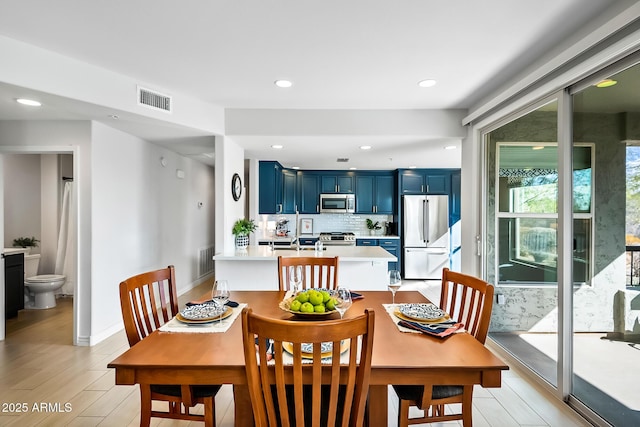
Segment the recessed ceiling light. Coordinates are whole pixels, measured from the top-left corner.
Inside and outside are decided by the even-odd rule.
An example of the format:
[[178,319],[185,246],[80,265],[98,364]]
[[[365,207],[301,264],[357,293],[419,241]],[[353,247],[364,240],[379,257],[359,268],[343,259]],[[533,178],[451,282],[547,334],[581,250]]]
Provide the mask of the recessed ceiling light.
[[272,147],[270,148],[277,149],[282,149],[283,147],[283,145],[275,144],[270,146]]
[[596,84],[595,86],[599,88],[604,88],[612,86],[617,84],[617,82],[616,80],[608,79],[604,79]]
[[17,102],[21,104],[30,106],[34,106],[38,107],[41,106],[41,103],[37,101],[28,99],[18,98],[20,99],[16,99],[16,103]]
[[273,83],[277,86],[281,88],[288,88],[292,86],[292,82],[288,80],[277,80]]
[[454,145],[448,145],[450,146],[445,146],[444,149],[447,150],[451,150],[456,149],[456,146]]
[[358,147],[362,150],[370,150],[372,147],[368,145],[365,145]]
[[424,88],[432,87],[436,85],[436,80],[430,79],[426,79],[418,82],[418,86]]
[[115,114],[112,114],[108,116],[110,118],[114,120],[118,120],[119,118],[119,116]]

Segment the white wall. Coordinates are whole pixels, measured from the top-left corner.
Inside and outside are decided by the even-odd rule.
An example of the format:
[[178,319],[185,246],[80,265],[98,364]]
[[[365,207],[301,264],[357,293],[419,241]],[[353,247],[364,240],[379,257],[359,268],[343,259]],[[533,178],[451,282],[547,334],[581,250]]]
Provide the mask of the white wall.
[[31,249],[31,253],[41,253],[38,274],[50,274],[54,272],[58,238],[60,209],[63,186],[59,169],[60,154],[5,154],[4,196],[5,216],[4,228],[5,234],[5,247],[11,247],[14,238],[35,236],[40,241],[39,247]]
[[[41,226],[41,199],[40,194],[41,182],[40,155],[36,154],[25,155],[7,154],[5,158],[4,169],[4,213],[5,217],[4,228],[4,247],[11,247],[14,239],[20,237],[35,237],[42,241]],[[34,248],[32,253],[40,253],[40,248]]]
[[[242,178],[244,175],[244,150],[229,137],[216,137],[215,146],[215,168],[216,190],[215,198],[216,202],[215,228],[216,232],[216,253],[233,250],[235,244],[233,234],[231,233],[232,227],[236,220],[245,217],[244,209],[246,193],[243,188],[241,198],[236,202],[231,195],[231,181],[234,173],[238,173]],[[243,178],[243,187],[246,185]]]
[[[94,122],[92,126],[92,146],[93,150],[92,171],[92,287],[92,340],[101,340],[122,327],[118,289],[119,281],[141,272],[175,265],[178,293],[191,288],[197,279],[197,264],[198,249],[212,244],[214,240],[212,224],[213,212],[212,196],[214,180],[212,168],[174,153],[133,136]],[[176,169],[184,171],[184,179],[177,178]],[[166,158],[167,166],[161,166],[160,157]],[[203,201],[203,208],[198,208],[197,201]]]

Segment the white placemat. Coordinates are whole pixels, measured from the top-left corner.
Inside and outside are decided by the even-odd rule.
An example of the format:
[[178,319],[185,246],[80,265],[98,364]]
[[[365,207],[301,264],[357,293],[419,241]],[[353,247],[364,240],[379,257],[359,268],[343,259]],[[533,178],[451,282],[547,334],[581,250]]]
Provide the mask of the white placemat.
[[194,325],[180,322],[175,317],[159,328],[160,331],[167,332],[207,333],[222,333],[227,331],[240,314],[242,310],[248,304],[244,303],[240,303],[237,307],[232,308],[232,314],[220,323],[216,321],[210,323]]
[[382,304],[385,309],[385,310],[392,320],[396,325],[401,332],[417,333],[421,333],[421,332],[401,326],[398,324],[401,319],[394,314],[396,305],[392,304]]

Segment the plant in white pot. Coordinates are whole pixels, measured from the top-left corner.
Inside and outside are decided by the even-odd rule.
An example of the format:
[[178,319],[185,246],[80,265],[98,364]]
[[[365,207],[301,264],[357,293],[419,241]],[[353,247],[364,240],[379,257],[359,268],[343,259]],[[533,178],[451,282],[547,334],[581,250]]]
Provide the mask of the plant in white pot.
[[257,227],[253,220],[239,219],[234,224],[232,229],[232,233],[234,234],[236,242],[236,248],[243,249],[247,247],[249,243],[249,234],[254,231]]
[[379,221],[373,222],[371,219],[367,218],[366,221],[367,228],[369,229],[370,235],[375,235],[381,228]]
[[28,248],[30,253],[30,249],[34,247],[38,247],[39,240],[34,237],[20,237],[13,240],[13,247],[17,247]]

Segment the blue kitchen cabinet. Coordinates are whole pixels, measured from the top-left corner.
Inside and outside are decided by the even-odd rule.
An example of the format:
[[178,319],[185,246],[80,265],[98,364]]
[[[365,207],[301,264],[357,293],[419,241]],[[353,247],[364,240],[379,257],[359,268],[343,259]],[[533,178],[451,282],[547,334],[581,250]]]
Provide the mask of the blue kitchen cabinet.
[[321,193],[355,193],[354,177],[354,173],[349,173],[342,175],[330,174],[323,173],[321,176]]
[[295,213],[296,208],[297,186],[297,178],[296,173],[288,169],[284,169],[277,161],[259,161],[259,214],[272,214]]
[[446,169],[417,169],[415,170],[402,170],[399,177],[401,194],[449,194],[450,188],[451,174],[452,170]]
[[450,182],[451,176],[449,172],[444,172],[442,173],[426,173],[424,181],[425,183],[425,194],[448,194],[450,189]]
[[319,213],[320,176],[319,174],[312,172],[305,172],[299,171],[298,174],[299,198],[299,209],[300,213],[307,214]]
[[393,214],[394,186],[394,179],[393,175],[367,175],[356,174],[356,213],[362,213]]
[[311,246],[313,247],[318,239],[317,237],[299,237],[298,241],[299,245],[304,246]]
[[[379,246],[386,250],[393,255],[400,261],[400,243],[399,239],[379,239]],[[399,262],[388,262],[388,270],[398,270]]]
[[399,176],[401,189],[402,194],[422,194],[424,189],[424,175],[416,171],[402,171]]
[[259,161],[259,214],[272,214],[281,213],[282,207],[282,181],[283,177],[282,172],[282,167],[277,161]]
[[297,186],[296,187],[297,180],[297,176],[296,172],[287,169],[283,169],[282,174],[282,208],[280,213],[288,214],[292,214],[296,212],[297,206],[296,202]]
[[459,221],[461,217],[461,173],[459,170],[452,173],[451,178],[451,186],[450,209],[450,224],[452,225]]
[[373,238],[369,239],[358,238],[357,240],[356,238],[356,246],[378,246],[378,239]]

